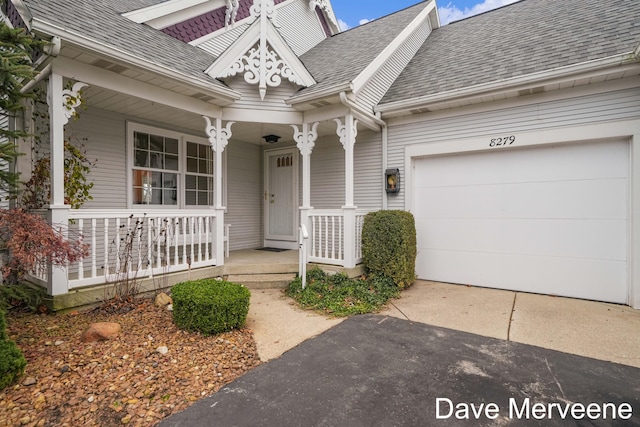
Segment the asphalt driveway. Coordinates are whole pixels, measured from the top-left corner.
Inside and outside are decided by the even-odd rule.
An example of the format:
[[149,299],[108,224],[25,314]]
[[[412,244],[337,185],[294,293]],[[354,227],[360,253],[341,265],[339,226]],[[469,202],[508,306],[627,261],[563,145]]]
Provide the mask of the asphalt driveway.
[[640,426],[640,369],[521,344],[379,315],[366,315],[353,317],[250,372],[213,395],[196,402],[192,407],[161,422],[159,426],[445,426],[559,425]]

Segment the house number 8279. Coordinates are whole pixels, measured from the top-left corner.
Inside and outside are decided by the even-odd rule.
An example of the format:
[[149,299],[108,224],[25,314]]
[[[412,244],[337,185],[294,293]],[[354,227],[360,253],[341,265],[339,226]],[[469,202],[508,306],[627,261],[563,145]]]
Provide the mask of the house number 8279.
[[492,138],[490,143],[489,146],[491,147],[495,147],[511,145],[516,141],[516,137],[513,135],[501,138]]

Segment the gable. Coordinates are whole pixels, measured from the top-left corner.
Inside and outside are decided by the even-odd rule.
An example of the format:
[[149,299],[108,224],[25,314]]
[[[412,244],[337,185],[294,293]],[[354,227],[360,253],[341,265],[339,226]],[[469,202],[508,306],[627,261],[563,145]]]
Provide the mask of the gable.
[[316,83],[314,78],[307,70],[276,29],[277,21],[277,13],[272,0],[261,0],[257,7],[253,7],[251,13],[255,21],[206,71],[211,77],[223,80],[238,75],[243,75],[246,82],[253,85],[258,85],[260,96],[264,100],[268,87],[278,87],[284,79],[300,87],[307,87]]

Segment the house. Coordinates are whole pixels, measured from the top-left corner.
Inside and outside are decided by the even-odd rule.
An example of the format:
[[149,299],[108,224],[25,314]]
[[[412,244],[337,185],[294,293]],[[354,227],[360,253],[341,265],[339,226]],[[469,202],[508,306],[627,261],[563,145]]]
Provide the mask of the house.
[[[441,27],[435,0],[426,1],[342,33],[329,0],[115,0],[111,2],[59,0],[10,0],[2,9],[11,25],[25,27],[52,44],[36,62],[40,73],[26,88],[40,87],[48,95],[47,149],[41,152],[51,158],[52,192],[48,214],[53,224],[66,224],[90,246],[90,256],[77,265],[34,273],[54,296],[105,283],[124,271],[150,275],[163,271],[223,268],[225,243],[233,250],[265,247],[298,248],[300,229],[308,234],[308,260],[352,269],[361,262],[360,231],[365,213],[380,209],[405,209],[415,214],[418,237],[417,277],[424,279],[605,301],[640,307],[640,2],[629,0],[526,0]],[[73,134],[82,135],[87,155],[99,159],[91,173],[93,199],[77,210],[65,205],[63,185],[64,139]],[[127,242],[135,247],[131,258],[117,257]],[[17,168],[28,177],[31,162],[21,158]],[[24,140],[21,152],[30,152],[32,141]],[[69,120],[78,108],[79,120]]]

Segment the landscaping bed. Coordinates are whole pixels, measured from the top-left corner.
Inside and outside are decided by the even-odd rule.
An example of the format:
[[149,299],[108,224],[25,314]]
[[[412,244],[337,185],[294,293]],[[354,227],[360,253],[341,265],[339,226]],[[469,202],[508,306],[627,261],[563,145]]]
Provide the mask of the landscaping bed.
[[328,275],[318,268],[308,271],[306,287],[302,289],[302,280],[298,276],[287,288],[284,293],[295,300],[302,308],[316,311],[326,315],[341,317],[360,314],[377,312],[385,307],[389,299],[399,297],[400,289],[393,283],[393,279],[377,276],[350,278],[343,274]]
[[[7,316],[8,336],[19,346],[28,362],[25,373],[17,383],[0,391],[0,426],[117,426],[121,425],[153,426],[162,419],[187,407],[197,400],[214,392],[258,365],[260,361],[251,331],[243,329],[206,337],[200,334],[182,331],[173,324],[171,311],[145,300],[137,303],[126,314],[119,310],[111,314],[104,310],[60,315],[45,315],[10,312]],[[111,340],[87,343],[81,342],[81,336],[92,322],[118,322],[121,326],[121,333]],[[158,351],[162,347],[167,347],[166,355]]]

